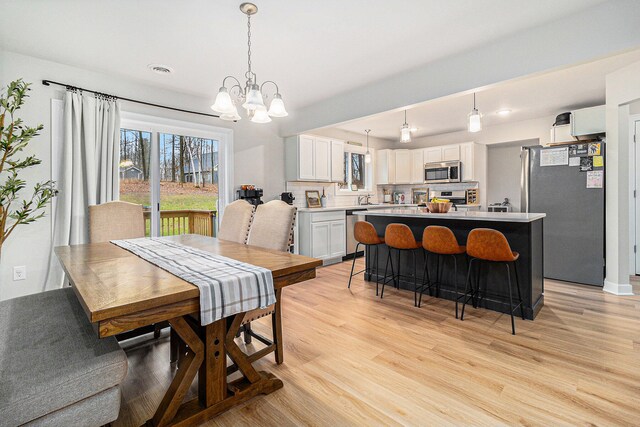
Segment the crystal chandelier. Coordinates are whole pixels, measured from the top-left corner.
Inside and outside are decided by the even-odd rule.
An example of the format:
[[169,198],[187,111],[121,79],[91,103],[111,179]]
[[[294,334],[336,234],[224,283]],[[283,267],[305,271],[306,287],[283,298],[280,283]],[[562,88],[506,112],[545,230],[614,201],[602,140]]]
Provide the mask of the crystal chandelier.
[[[251,16],[257,13],[257,6],[252,3],[241,3],[240,10],[247,15],[248,55],[248,69],[245,75],[246,81],[243,88],[238,79],[233,76],[228,76],[223,79],[223,84],[216,97],[215,102],[210,109],[220,114],[221,120],[236,121],[241,119],[237,109],[237,104],[241,104],[251,121],[255,123],[268,123],[272,121],[270,117],[284,117],[288,115],[286,110],[277,84],[270,80],[258,85],[256,74],[252,71],[251,54]],[[276,91],[267,111],[262,92],[263,87],[269,83],[273,84]],[[236,82],[228,89],[226,85],[228,78]]]

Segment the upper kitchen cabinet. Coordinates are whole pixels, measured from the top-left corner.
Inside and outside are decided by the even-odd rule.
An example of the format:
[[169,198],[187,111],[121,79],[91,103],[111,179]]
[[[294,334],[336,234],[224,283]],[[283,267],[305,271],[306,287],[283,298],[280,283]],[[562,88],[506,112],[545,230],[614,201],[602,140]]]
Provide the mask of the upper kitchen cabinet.
[[339,180],[338,175],[334,175],[334,170],[332,166],[332,159],[340,157],[336,166],[342,170],[344,166],[344,143],[341,141],[333,141],[327,138],[308,135],[299,135],[285,139],[285,157],[286,181],[324,181],[328,182],[334,179]]
[[457,145],[453,145],[443,146],[442,149],[442,161],[456,161],[461,160],[460,153],[460,146],[456,144]]
[[462,181],[478,181],[482,183],[486,180],[486,146],[482,144],[478,144],[473,142],[467,142],[459,145],[460,160],[462,169]]
[[436,147],[429,147],[424,149],[424,163],[432,163],[441,162],[443,161],[442,154],[442,147],[438,146]]
[[345,164],[344,149],[344,141],[336,140],[331,140],[331,181],[336,182],[342,182],[344,179],[344,168]]
[[411,167],[412,161],[412,154],[410,150],[406,149],[396,149],[395,152],[395,184],[408,184],[412,182],[412,171]]
[[376,166],[376,184],[394,184],[396,180],[396,150],[385,149],[377,151]]
[[455,161],[460,160],[460,146],[456,144],[452,145],[440,146],[433,147],[429,147],[424,149],[424,163],[434,163],[448,161]]
[[415,149],[411,151],[411,184],[419,184],[424,183],[424,149]]

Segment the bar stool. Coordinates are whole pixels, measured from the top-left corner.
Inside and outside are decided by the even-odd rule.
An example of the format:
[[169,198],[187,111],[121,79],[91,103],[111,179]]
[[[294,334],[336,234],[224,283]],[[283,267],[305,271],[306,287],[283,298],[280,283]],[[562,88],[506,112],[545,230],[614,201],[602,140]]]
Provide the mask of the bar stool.
[[[470,277],[473,261],[496,263],[500,263],[505,265],[507,274],[512,332],[515,336],[515,322],[513,313],[519,306],[523,321],[525,318],[524,309],[516,266],[515,263],[519,257],[518,253],[512,251],[506,237],[500,232],[496,230],[483,228],[478,228],[471,231],[468,236],[467,243],[467,253],[471,258],[469,262],[468,271],[465,287],[464,301],[461,316],[462,321],[464,317],[465,306],[469,299],[468,294],[471,293],[471,299],[475,294],[480,296],[480,290],[478,286],[470,291]],[[515,307],[513,304],[510,265],[513,265],[516,281],[516,285],[519,301]]]
[[[423,230],[422,246],[426,253],[423,277],[423,283],[420,290],[420,295],[418,301],[418,308],[421,304],[422,294],[427,287],[431,296],[431,287],[436,285],[436,295],[439,296],[442,272],[440,266],[441,256],[449,256],[453,259],[454,265],[455,308],[455,317],[458,318],[458,302],[461,297],[458,292],[458,279],[457,256],[466,253],[466,247],[458,244],[456,237],[449,228],[441,226],[428,226]],[[437,256],[436,265],[436,273],[435,282],[431,282],[429,278],[427,266],[429,254],[433,254]]]
[[378,276],[378,246],[385,243],[385,239],[379,236],[376,231],[374,226],[370,222],[364,221],[357,221],[354,226],[354,237],[357,242],[349,279],[348,288],[350,288],[352,277],[363,272],[370,271],[369,264],[369,257],[365,257],[365,269],[355,273],[353,272],[355,265],[356,258],[355,254],[357,254],[359,246],[362,245],[366,248],[372,245],[375,249],[375,260],[376,282],[376,295],[378,295],[379,274]]
[[[385,267],[385,277],[382,284],[381,298],[383,298],[384,290],[387,280],[387,267],[391,262],[392,274],[392,278],[399,288],[400,279],[403,277],[411,278],[412,276],[402,275],[400,269],[400,260],[402,251],[411,251],[413,258],[413,262],[414,272],[413,276],[414,282],[414,305],[417,305],[417,292],[418,288],[417,283],[416,250],[421,248],[421,242],[416,240],[410,228],[406,224],[393,223],[386,226],[385,233],[385,242],[389,250],[387,259],[387,263]],[[398,250],[397,263],[397,273],[395,276],[393,270],[392,249]]]

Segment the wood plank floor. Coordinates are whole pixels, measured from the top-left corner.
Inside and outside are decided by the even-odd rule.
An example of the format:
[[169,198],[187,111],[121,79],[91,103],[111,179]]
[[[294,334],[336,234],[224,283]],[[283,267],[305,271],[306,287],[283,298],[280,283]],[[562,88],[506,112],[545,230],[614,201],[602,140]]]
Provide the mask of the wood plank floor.
[[[284,388],[268,396],[261,396],[206,423],[210,426],[265,425],[315,425],[491,425],[640,425],[640,297],[615,297],[598,289],[547,280],[545,284],[545,305],[535,321],[517,320],[517,336],[510,335],[509,316],[480,309],[469,309],[464,322],[454,319],[453,302],[428,298],[420,309],[413,307],[413,293],[387,288],[383,301],[375,296],[375,285],[363,281],[362,276],[354,279],[351,290],[346,288],[350,263],[318,269],[317,279],[285,289],[283,303],[285,363],[277,367],[272,356],[259,362],[259,368],[272,371],[284,381]],[[129,357],[129,372],[123,387],[123,401],[120,417],[114,426],[139,426],[152,415],[175,371],[169,364],[169,338],[165,336],[156,341],[130,342],[125,347]],[[269,330],[265,321],[254,328],[266,334]]]

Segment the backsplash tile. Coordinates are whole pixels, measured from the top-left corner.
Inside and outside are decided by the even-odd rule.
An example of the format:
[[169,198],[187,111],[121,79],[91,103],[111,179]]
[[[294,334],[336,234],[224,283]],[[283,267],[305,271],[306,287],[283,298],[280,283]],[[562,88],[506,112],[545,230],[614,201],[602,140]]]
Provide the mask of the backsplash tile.
[[[327,207],[353,206],[357,204],[358,195],[342,194],[338,194],[338,187],[336,183],[318,182],[295,182],[291,181],[286,183],[286,192],[292,192],[295,198],[293,205],[300,208],[307,207],[306,200],[305,191],[312,190],[318,190],[321,196],[324,188],[325,194],[327,197]],[[378,200],[382,201],[382,197],[378,198],[375,191],[371,191],[372,196],[370,200],[371,203],[378,203]]]

